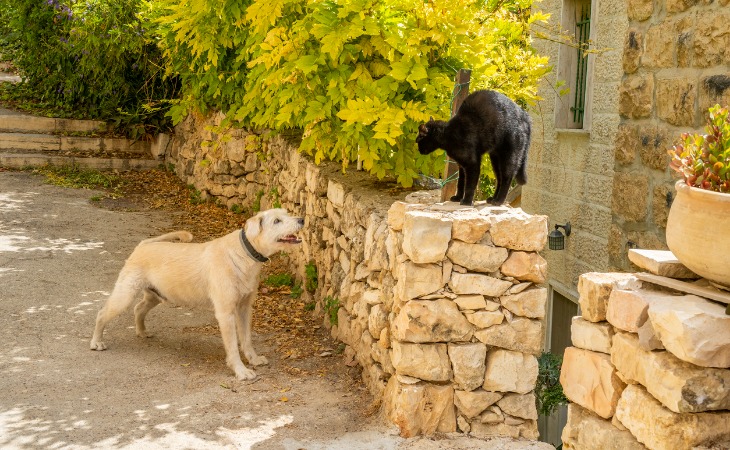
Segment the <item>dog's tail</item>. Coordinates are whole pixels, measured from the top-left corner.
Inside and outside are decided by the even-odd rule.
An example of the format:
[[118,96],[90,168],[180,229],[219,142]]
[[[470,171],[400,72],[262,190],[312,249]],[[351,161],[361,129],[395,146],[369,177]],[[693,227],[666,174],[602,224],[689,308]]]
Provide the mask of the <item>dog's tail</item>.
[[184,243],[191,242],[193,238],[192,234],[186,231],[176,231],[159,236],[147,239],[141,241],[139,245],[157,242],[168,242],[177,240]]

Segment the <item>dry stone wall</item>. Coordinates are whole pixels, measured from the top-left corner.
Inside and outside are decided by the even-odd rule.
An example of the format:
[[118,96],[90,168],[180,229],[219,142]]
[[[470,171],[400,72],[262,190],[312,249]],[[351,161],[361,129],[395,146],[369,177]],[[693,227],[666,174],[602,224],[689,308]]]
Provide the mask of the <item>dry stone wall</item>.
[[313,165],[282,138],[267,139],[262,135],[241,130],[218,133],[221,116],[208,119],[190,116],[177,129],[167,160],[183,180],[197,189],[202,197],[233,207],[265,209],[279,205],[305,218],[302,250],[290,256],[293,271],[303,280],[306,264],[315,263],[319,276],[318,288],[313,295],[325,326],[345,345],[345,362],[362,366],[362,378],[375,397],[382,402],[385,416],[399,426],[403,436],[459,431],[480,436],[506,436],[538,439],[534,391],[538,370],[536,355],[542,351],[547,290],[542,286],[548,268],[539,253],[546,244],[547,218],[506,207],[464,207],[422,203],[433,195],[412,192],[408,198],[417,203],[402,202],[406,192],[394,193],[356,171],[343,178],[339,167]]
[[693,295],[683,295],[643,284],[631,273],[587,273],[580,276],[578,285],[582,315],[574,318],[571,329],[573,347],[566,349],[561,374],[561,383],[569,401],[568,422],[563,431],[562,440],[566,449],[667,449],[678,450],[698,448],[730,449],[730,316],[726,315],[724,305]]

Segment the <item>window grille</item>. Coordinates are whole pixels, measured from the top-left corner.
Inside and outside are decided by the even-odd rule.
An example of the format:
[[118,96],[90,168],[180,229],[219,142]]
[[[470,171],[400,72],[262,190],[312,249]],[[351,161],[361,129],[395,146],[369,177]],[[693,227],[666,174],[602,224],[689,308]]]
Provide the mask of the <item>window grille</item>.
[[570,108],[573,113],[573,122],[582,124],[585,110],[586,85],[588,62],[588,54],[590,30],[590,4],[584,4],[581,6],[580,19],[576,23],[577,51],[577,64],[574,106]]

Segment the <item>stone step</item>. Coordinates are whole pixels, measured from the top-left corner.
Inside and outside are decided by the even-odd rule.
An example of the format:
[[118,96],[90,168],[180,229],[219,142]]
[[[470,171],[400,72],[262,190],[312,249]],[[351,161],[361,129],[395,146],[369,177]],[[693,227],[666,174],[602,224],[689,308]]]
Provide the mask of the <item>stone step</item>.
[[84,157],[62,156],[36,153],[26,154],[18,153],[0,152],[0,167],[15,169],[21,169],[46,166],[75,166],[83,168],[101,170],[146,170],[160,167],[161,161],[149,159]]
[[29,133],[8,133],[0,132],[0,151],[23,151],[27,153],[36,151],[41,152],[49,152],[58,151],[65,152],[72,151],[93,153],[101,151],[108,152],[121,152],[138,154],[143,157],[154,156],[158,154],[160,139],[155,140],[155,142],[145,141],[132,141],[128,139],[118,138],[84,137]]
[[108,128],[106,122],[94,120],[81,120],[57,118],[39,117],[21,113],[3,108],[0,108],[0,132],[5,133],[58,133],[69,132],[82,133],[105,132]]

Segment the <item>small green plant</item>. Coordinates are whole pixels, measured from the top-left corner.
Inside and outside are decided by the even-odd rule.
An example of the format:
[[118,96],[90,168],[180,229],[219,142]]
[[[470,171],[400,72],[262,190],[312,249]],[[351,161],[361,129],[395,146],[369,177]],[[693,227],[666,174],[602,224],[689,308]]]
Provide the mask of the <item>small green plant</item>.
[[318,286],[318,273],[316,264],[313,262],[309,262],[305,267],[305,276],[306,278],[305,283],[305,287],[308,292],[313,293],[315,292]]
[[194,185],[190,184],[192,185],[188,185],[189,195],[189,199],[192,204],[200,204],[205,203],[205,201],[202,197],[202,195],[201,191],[197,190]]
[[261,209],[261,200],[265,193],[262,189],[256,193],[256,197],[252,205],[252,210],[254,213],[258,213]]
[[538,359],[539,371],[535,391],[537,411],[544,416],[549,416],[559,406],[567,404],[568,401],[564,394],[562,387],[559,381],[562,362],[562,356],[556,355],[545,351]]
[[275,208],[281,208],[282,206],[280,200],[280,195],[277,187],[273,187],[270,191],[269,195],[272,200],[272,206]]
[[288,273],[279,273],[270,275],[264,280],[264,284],[268,286],[273,287],[293,286],[294,282],[292,275]]
[[90,199],[90,201],[95,202],[99,202],[104,197],[100,195],[95,195],[97,196],[92,196]]
[[292,286],[290,294],[291,298],[296,299],[300,298],[303,292],[302,284],[300,283],[296,283]]
[[231,206],[231,211],[236,214],[244,214],[246,210],[245,209],[244,207],[238,204],[235,204]]
[[730,192],[730,124],[728,108],[717,104],[709,109],[709,118],[705,129],[707,134],[698,134],[682,133],[672,149],[668,150],[671,159],[669,167],[682,175],[687,185],[707,190],[726,193]]
[[46,176],[48,183],[60,186],[66,187],[88,189],[115,189],[119,187],[120,183],[120,178],[114,175],[90,169],[83,169],[77,166],[47,166],[41,168],[35,169],[34,172],[42,174]]
[[338,318],[337,314],[340,307],[339,299],[330,296],[326,296],[324,300],[324,306],[325,312],[329,319],[330,324],[336,326],[338,323]]
[[314,311],[316,307],[316,305],[314,301],[313,301],[305,304],[304,309],[306,311]]

